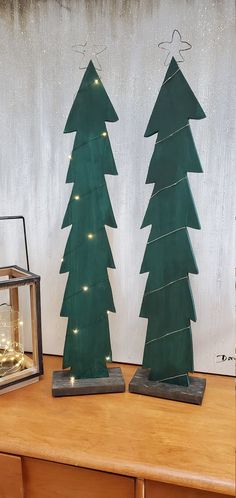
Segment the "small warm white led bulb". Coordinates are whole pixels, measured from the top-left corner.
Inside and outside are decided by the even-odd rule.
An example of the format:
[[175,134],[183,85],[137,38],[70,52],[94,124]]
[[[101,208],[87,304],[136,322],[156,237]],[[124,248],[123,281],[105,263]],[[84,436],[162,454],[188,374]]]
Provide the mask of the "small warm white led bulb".
[[20,321],[19,324],[21,326],[23,326],[23,321]]
[[111,360],[110,356],[106,356],[105,359],[107,362],[111,361]]
[[83,291],[88,291],[88,286],[83,286]]
[[67,158],[72,159],[72,155],[71,154],[67,156],[69,157]]
[[64,258],[61,258],[61,262],[65,261],[64,260]]
[[111,311],[107,310],[107,314],[111,313],[109,312]]
[[72,386],[74,383],[75,379],[76,378],[72,376],[70,378]]
[[74,198],[75,200],[79,200],[80,198],[80,196],[79,195],[75,195]]
[[78,330],[80,329],[76,328],[74,330],[73,328],[73,333],[76,334],[80,331]]
[[99,84],[99,80],[97,79],[95,79],[94,82],[97,86]]
[[88,239],[93,239],[94,235],[91,233],[90,233],[87,235]]
[[103,131],[101,135],[104,137],[108,136],[107,135],[107,132],[105,130],[104,133]]

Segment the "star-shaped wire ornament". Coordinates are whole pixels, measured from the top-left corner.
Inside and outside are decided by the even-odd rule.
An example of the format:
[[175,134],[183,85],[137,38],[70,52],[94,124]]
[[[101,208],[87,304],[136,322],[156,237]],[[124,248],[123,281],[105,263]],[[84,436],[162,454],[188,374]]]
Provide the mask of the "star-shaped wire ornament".
[[96,69],[97,70],[102,70],[101,64],[100,63],[98,59],[98,55],[104,52],[107,48],[105,45],[95,44],[90,43],[87,39],[84,44],[77,44],[72,46],[72,49],[76,52],[81,53],[83,56],[80,64],[79,69],[86,69],[91,59]]
[[184,59],[181,52],[183,52],[191,49],[192,45],[186,41],[182,40],[182,37],[180,33],[177,29],[175,29],[172,34],[171,41],[167,42],[162,42],[158,44],[158,47],[164,50],[168,51],[168,53],[164,63],[167,66],[170,62],[172,57],[174,57],[177,63],[178,62],[184,62]]

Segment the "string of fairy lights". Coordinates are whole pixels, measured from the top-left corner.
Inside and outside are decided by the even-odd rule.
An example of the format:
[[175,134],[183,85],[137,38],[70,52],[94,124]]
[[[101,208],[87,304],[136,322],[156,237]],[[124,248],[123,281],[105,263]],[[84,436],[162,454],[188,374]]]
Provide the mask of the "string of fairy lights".
[[[151,340],[145,342],[145,346],[152,344],[154,342],[159,341],[167,337],[181,332],[188,329],[191,330],[190,324],[189,326],[179,329],[166,333],[166,332],[160,336]],[[165,285],[153,290],[145,292],[145,296],[158,292],[180,281],[185,280],[189,280],[189,275],[181,277],[165,284]],[[155,143],[155,146],[171,138],[181,131],[187,127],[190,127],[189,122],[183,126],[179,128],[165,137],[159,140],[157,139]],[[166,189],[172,188],[174,187],[184,180],[188,178],[186,174],[185,176],[176,182],[160,189],[151,196],[151,200],[153,198],[161,192]],[[168,236],[176,232],[188,228],[185,226],[178,228],[156,238],[147,242],[147,245],[157,241],[158,240]],[[163,82],[162,86],[166,85],[180,70],[179,68]],[[172,379],[172,377],[170,377],[161,380],[163,381]]]
[[[187,175],[185,175],[185,176],[176,182],[161,189],[154,193],[151,197],[151,199],[153,198],[161,192],[166,189],[168,189],[174,187],[181,182],[186,179],[187,179]],[[176,232],[188,228],[185,226],[178,228],[147,242],[147,245],[152,243],[171,234]],[[186,276],[170,282],[161,287],[145,293],[145,296],[159,291],[172,284],[180,280],[182,280],[188,278]],[[170,138],[174,135],[179,132],[183,129],[188,126],[190,126],[188,122],[187,124],[181,127],[172,133],[160,140],[155,142],[155,144],[158,144]],[[163,82],[162,86],[163,86],[173,78],[180,70],[179,67],[174,73]]]
[[[76,147],[74,147],[73,151],[74,151],[79,148],[88,144],[88,142],[99,139],[100,137],[104,138],[108,137],[108,133],[104,130],[98,135],[83,143]],[[98,79],[94,79],[91,83],[86,86],[83,90],[86,90],[89,86],[94,85],[98,85],[102,82]],[[86,238],[91,241],[94,240],[96,234],[90,232],[86,234]],[[81,201],[81,196],[78,192],[73,196],[73,200],[77,201]],[[72,329],[72,334],[76,335],[83,330],[76,327]],[[81,289],[81,291],[87,293],[90,289],[88,285],[83,285]],[[70,380],[72,385],[73,385],[75,381],[75,377],[71,375]],[[69,158],[71,162],[73,159],[73,152],[67,156]],[[111,357],[106,355],[105,360],[107,362],[111,361]],[[103,185],[102,185],[96,188],[100,188],[104,186],[104,183]],[[63,262],[65,258],[61,258],[61,262]],[[108,311],[107,309],[107,316],[110,312],[109,309]]]
[[[0,312],[0,378],[14,373],[22,368],[24,364],[24,353],[23,346],[19,340],[22,333],[23,321],[21,318],[11,319],[10,315],[12,311],[11,307],[5,303],[0,306],[9,306],[9,311],[7,308],[7,317],[4,311]],[[14,314],[18,313],[14,309]]]

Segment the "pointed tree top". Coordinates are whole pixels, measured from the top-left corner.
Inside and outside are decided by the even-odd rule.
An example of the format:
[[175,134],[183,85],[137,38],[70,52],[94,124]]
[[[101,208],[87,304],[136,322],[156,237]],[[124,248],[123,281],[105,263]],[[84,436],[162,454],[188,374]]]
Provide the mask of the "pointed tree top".
[[170,64],[168,68],[162,85],[155,104],[144,136],[148,137],[158,132],[158,141],[165,139],[178,131],[187,125],[190,119],[202,119],[206,117],[204,112],[178,65],[174,57],[172,57]]
[[91,59],[85,72],[80,86],[74,101],[64,129],[64,133],[79,132],[86,128],[92,129],[92,123],[95,130],[98,126],[102,126],[102,122],[114,122],[118,120],[118,117],[108,96],[101,80]]
[[89,62],[89,63],[85,72],[85,76],[87,73],[95,76],[98,76],[98,74],[92,60],[92,58]]
[[172,57],[166,73],[164,80],[164,82],[171,77],[178,71],[180,71],[180,69],[176,60],[174,57]]
[[79,90],[80,90],[86,86],[96,81],[98,81],[100,84],[101,82],[100,78],[93,63],[92,59],[91,59],[87,67],[82,80],[81,85]]

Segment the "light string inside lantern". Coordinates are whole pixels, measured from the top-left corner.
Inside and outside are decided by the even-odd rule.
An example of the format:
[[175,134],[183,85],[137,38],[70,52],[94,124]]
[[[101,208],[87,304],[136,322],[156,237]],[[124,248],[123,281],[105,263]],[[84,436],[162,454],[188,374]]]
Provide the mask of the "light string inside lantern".
[[[0,378],[5,377],[20,370],[24,367],[24,352],[22,343],[20,341],[21,327],[23,323],[22,319],[20,318],[19,311],[15,310],[10,304],[6,303],[1,303],[0,306]],[[17,319],[13,319],[13,317],[17,316],[19,317]]]

